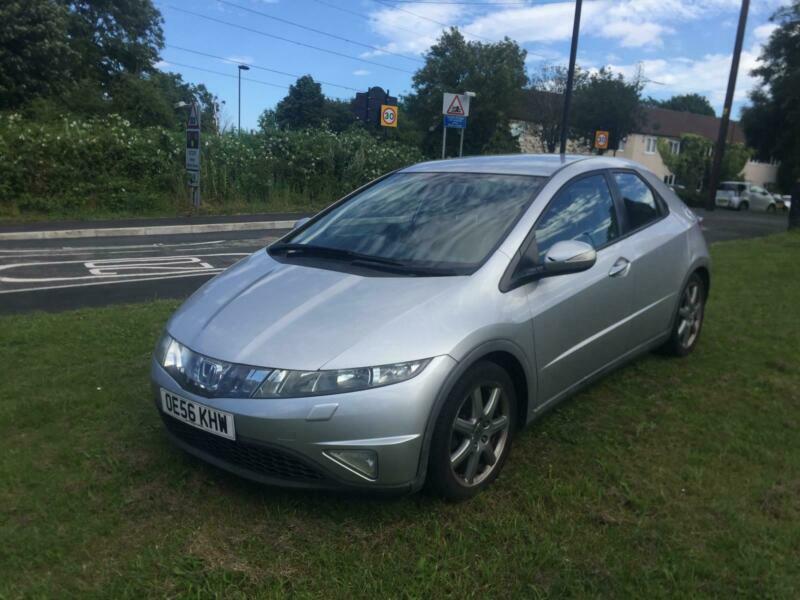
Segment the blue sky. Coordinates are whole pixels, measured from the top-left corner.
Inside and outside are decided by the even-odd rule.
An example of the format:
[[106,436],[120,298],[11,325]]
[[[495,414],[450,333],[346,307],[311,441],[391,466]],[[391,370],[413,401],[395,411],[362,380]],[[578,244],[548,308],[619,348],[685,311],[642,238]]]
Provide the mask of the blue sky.
[[[225,102],[223,113],[226,124],[235,126],[237,115],[237,60],[254,66],[242,81],[242,127],[253,128],[261,111],[276,104],[285,94],[295,75],[309,74],[323,83],[323,92],[329,97],[350,98],[357,91],[378,84],[397,96],[411,91],[411,73],[421,65],[421,56],[442,31],[442,24],[459,26],[469,39],[489,42],[509,36],[529,52],[527,65],[531,73],[545,64],[567,64],[574,3],[542,0],[433,0],[415,3],[369,0],[153,0],[163,14],[166,45],[159,68],[183,74],[185,80],[205,84]],[[707,95],[719,113],[724,96],[740,0],[584,0],[578,65],[592,70],[606,65],[630,77],[639,69],[650,82],[643,93],[662,99],[678,93],[696,92]],[[760,47],[773,29],[768,17],[781,4],[780,0],[752,0],[733,113],[735,117],[754,81],[748,73],[757,63]],[[353,43],[290,25],[288,21],[344,38]]]

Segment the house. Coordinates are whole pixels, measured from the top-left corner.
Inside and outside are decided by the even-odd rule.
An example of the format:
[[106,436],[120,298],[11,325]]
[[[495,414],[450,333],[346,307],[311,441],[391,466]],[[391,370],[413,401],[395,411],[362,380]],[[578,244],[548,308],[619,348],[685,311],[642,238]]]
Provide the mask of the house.
[[[675,184],[675,177],[665,165],[658,151],[658,139],[665,139],[673,153],[680,153],[680,137],[685,133],[703,136],[715,144],[721,120],[715,117],[652,107],[643,107],[643,118],[634,132],[630,133],[620,143],[615,156],[627,158],[643,164],[670,185]],[[527,92],[523,101],[512,114],[511,133],[517,137],[523,152],[545,152],[531,117],[532,106],[552,109],[550,100],[555,101],[560,105],[561,96],[540,92]],[[777,180],[777,164],[750,160],[746,164],[742,175],[745,180],[765,187]],[[730,120],[728,132],[728,143],[745,143],[744,133],[738,122]],[[578,140],[569,140],[568,152],[590,154],[593,150]],[[543,102],[542,94],[546,94],[548,102]]]

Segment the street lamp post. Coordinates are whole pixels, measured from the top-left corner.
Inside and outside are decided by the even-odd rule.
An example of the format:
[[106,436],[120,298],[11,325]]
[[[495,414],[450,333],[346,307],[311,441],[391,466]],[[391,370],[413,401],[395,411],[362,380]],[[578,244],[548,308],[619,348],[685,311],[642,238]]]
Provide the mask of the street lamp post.
[[242,71],[247,71],[251,68],[247,65],[240,64],[238,67],[238,131],[241,132],[241,75]]
[[[461,129],[460,134],[459,153],[459,157],[462,157],[463,153],[464,131],[465,127]],[[468,96],[471,100],[475,98],[477,94],[471,91],[464,91],[464,95]]]

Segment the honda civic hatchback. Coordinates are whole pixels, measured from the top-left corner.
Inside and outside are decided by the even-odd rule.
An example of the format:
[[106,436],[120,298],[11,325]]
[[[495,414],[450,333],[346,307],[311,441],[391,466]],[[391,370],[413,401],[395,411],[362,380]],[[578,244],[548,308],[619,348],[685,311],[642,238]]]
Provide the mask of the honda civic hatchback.
[[426,485],[448,499],[467,499],[489,485],[502,470],[518,430],[591,381],[640,354],[659,348],[679,357],[689,354],[698,343],[710,281],[709,254],[696,217],[655,175],[632,161],[600,157],[513,155],[426,162],[394,172],[360,188],[205,284],[170,319],[151,361],[154,401],[172,440],[184,450],[229,471],[265,483],[299,487],[415,491]]

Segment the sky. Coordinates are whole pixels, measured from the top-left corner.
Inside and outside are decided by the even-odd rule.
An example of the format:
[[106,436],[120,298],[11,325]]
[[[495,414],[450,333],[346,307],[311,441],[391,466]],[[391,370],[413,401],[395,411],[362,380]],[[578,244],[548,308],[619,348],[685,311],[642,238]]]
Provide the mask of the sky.
[[[223,123],[236,127],[238,115],[237,62],[251,65],[251,70],[242,73],[241,116],[242,128],[254,128],[263,109],[275,107],[298,75],[309,74],[322,83],[325,96],[345,99],[372,86],[381,86],[395,96],[411,92],[412,73],[422,65],[425,51],[437,40],[444,26],[458,26],[467,39],[484,42],[513,38],[528,52],[526,64],[530,75],[545,65],[567,65],[575,3],[544,0],[431,0],[416,2],[389,0],[153,0],[163,15],[166,46],[157,67],[181,74],[186,82],[203,83],[224,102]],[[648,82],[642,94],[664,99],[673,95],[694,92],[707,96],[719,115],[723,104],[741,0],[584,0],[577,64],[589,70],[606,66],[629,77],[639,69]],[[757,65],[761,47],[775,27],[768,20],[782,0],[752,0],[737,82],[733,114],[735,118],[756,82],[748,73]]]

